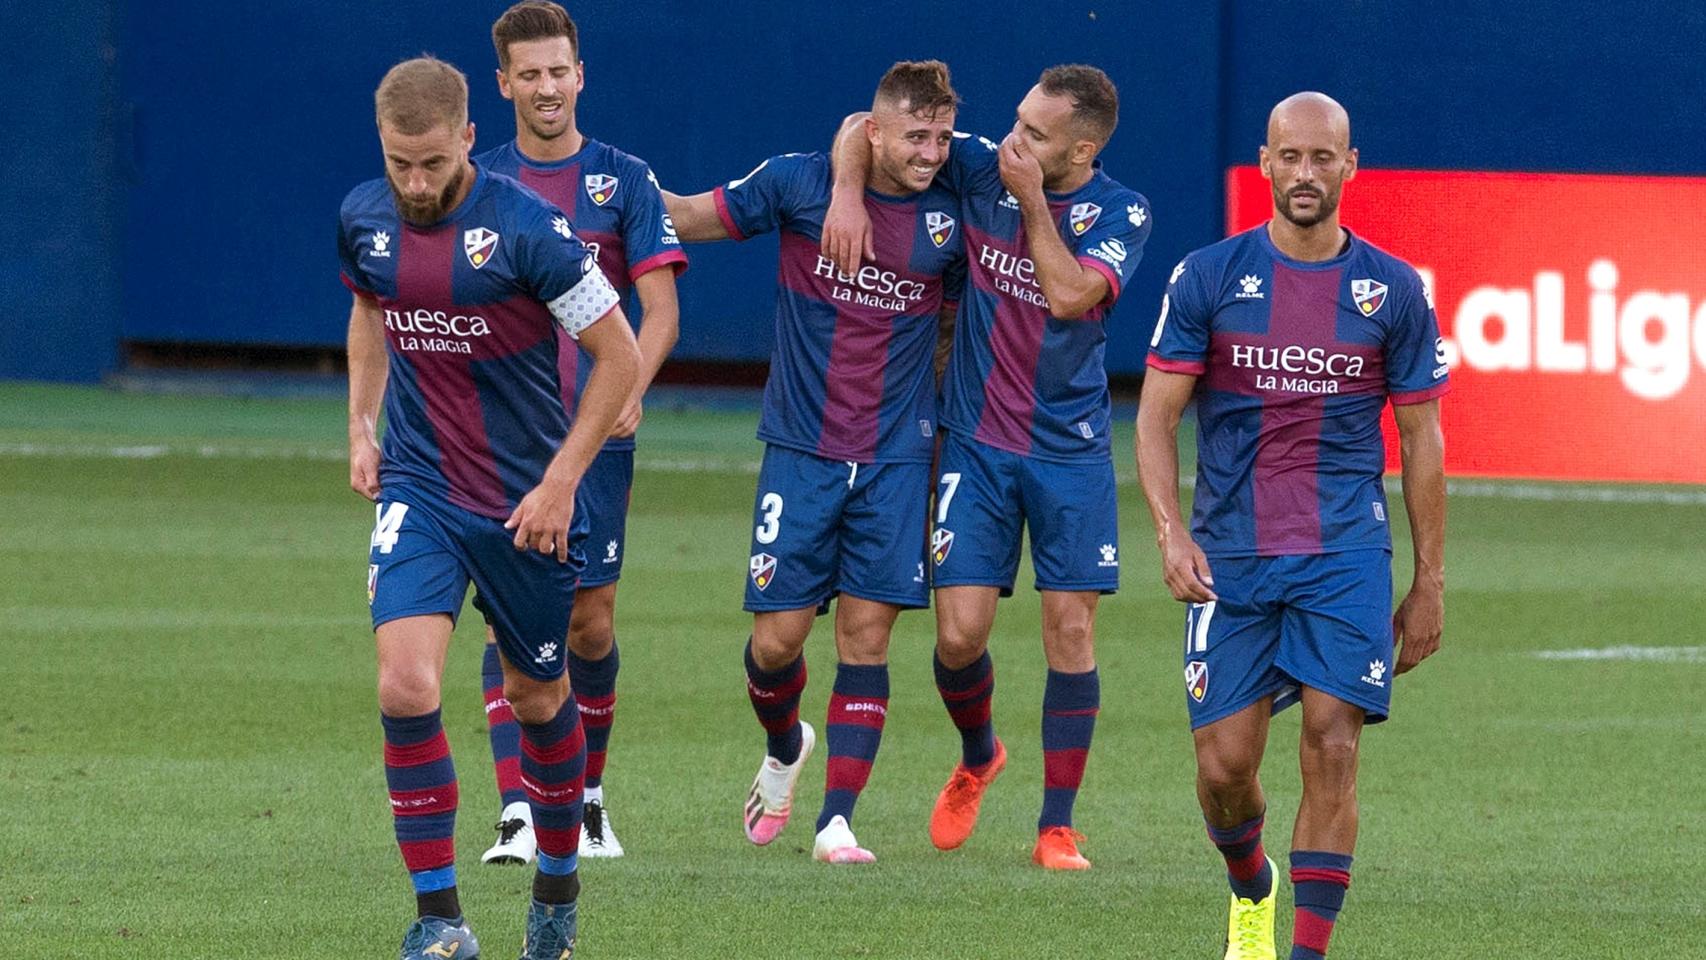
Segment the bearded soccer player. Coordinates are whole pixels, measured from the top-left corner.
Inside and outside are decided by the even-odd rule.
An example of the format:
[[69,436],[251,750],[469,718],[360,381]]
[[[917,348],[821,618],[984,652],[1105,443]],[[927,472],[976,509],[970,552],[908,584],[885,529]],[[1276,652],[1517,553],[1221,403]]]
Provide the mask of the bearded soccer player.
[[[1018,107],[1014,128],[1001,144],[961,137],[940,180],[963,200],[970,284],[959,306],[943,395],[943,442],[932,545],[938,626],[935,671],[939,692],[962,738],[961,759],[938,798],[930,823],[931,841],[941,850],[957,849],[973,833],[984,792],[1006,764],[1006,750],[994,731],[990,708],[995,677],[988,647],[999,597],[1011,595],[1019,561],[1022,525],[1028,527],[1043,615],[1043,644],[1048,666],[1042,721],[1045,781],[1033,861],[1047,869],[1087,869],[1071,819],[1101,698],[1093,644],[1097,600],[1118,586],[1118,544],[1114,477],[1109,439],[1110,400],[1104,363],[1105,319],[1139,259],[1151,226],[1148,201],[1104,174],[1097,158],[1117,125],[1118,94],[1108,76],[1094,67],[1071,65],[1048,69]],[[848,188],[863,176],[869,154],[858,138],[840,137],[835,205],[825,232],[825,250],[846,270],[857,269],[868,227]]]
[[[642,357],[640,374],[611,436],[590,466],[580,486],[581,504],[588,516],[590,553],[576,596],[567,638],[569,674],[587,738],[585,817],[578,854],[583,857],[618,857],[624,855],[605,807],[603,776],[615,710],[619,656],[614,627],[615,599],[625,553],[625,530],[633,473],[635,438],[645,392],[677,339],[679,312],[674,279],[687,263],[649,167],[643,161],[582,134],[576,125],[576,104],[584,82],[576,24],[557,3],[526,0],[508,9],[492,26],[500,93],[515,105],[516,139],[475,159],[484,168],[513,177],[565,212],[575,233],[597,256],[600,268],[621,296],[636,291],[643,312],[637,339]],[[519,771],[519,734],[510,705],[502,698],[502,672],[494,636],[489,629],[483,674],[489,732],[503,810],[498,820],[498,840],[482,857],[483,862],[529,862],[537,846]],[[590,358],[567,337],[561,341],[560,372],[571,419],[590,372]]]
[[[1438,649],[1443,621],[1445,490],[1439,399],[1448,385],[1430,298],[1416,270],[1339,225],[1340,191],[1357,169],[1348,116],[1339,104],[1319,93],[1299,93],[1279,103],[1271,113],[1259,166],[1272,185],[1275,212],[1269,223],[1188,255],[1174,270],[1151,346],[1138,419],[1138,466],[1162,555],[1164,580],[1175,598],[1186,602],[1185,679],[1197,761],[1197,792],[1211,838],[1226,860],[1231,892],[1226,960],[1273,959],[1276,875],[1261,841],[1267,803],[1258,777],[1272,713],[1302,701],[1302,795],[1292,839],[1290,874],[1296,898],[1292,960],[1323,958],[1348,886],[1358,826],[1356,776],[1361,729],[1387,718],[1393,681]],[[1393,615],[1391,545],[1382,475],[1385,459],[1379,418],[1390,400],[1400,436],[1403,492],[1414,549],[1414,581]],[[1176,434],[1182,410],[1193,397],[1197,403],[1198,471],[1190,526],[1180,517]]]
[[[506,695],[520,724],[521,767],[540,846],[522,958],[563,960],[574,948],[579,887],[577,856],[586,743],[561,652],[584,559],[585,517],[575,506],[577,488],[632,392],[640,355],[614,290],[560,211],[514,181],[471,162],[466,80],[454,67],[429,57],[403,62],[388,72],[376,92],[376,116],[387,176],[355,187],[340,209],[339,250],[343,279],[354,295],[349,325],[351,486],[377,503],[367,582],[378,655],[378,683],[386,772],[397,839],[416,894],[418,915],[402,941],[403,960],[477,956],[457,895],[453,839],[458,787],[440,717],[440,684],[447,648],[470,581],[477,588],[476,604],[495,629]],[[571,429],[567,420],[558,365],[559,342],[573,338],[596,361]],[[373,428],[383,403],[387,428],[380,447]]]
[[861,269],[845,274],[819,253],[820,231],[831,194],[831,159],[823,153],[774,156],[746,176],[704,194],[667,200],[684,240],[744,239],[773,229],[781,233],[776,339],[758,436],[767,444],[757,490],[745,607],[755,618],[745,657],[749,696],[767,736],[767,750],[745,804],[745,834],[755,845],[773,842],[790,818],[795,784],[816,742],[814,730],[797,716],[807,671],[802,651],[815,617],[837,597],[834,630],[838,660],[828,718],[826,791],[813,856],[828,863],[865,863],[875,859],[850,830],[855,802],[868,780],[886,717],[889,693],[887,654],[891,631],[901,609],[928,607],[925,536],[936,418],[933,358],[940,314],[960,282],[964,261],[958,202],[934,182],[948,152],[957,102],[945,64],[929,61],[896,63],[881,80],[862,134],[877,159],[857,192],[875,227],[875,258]]

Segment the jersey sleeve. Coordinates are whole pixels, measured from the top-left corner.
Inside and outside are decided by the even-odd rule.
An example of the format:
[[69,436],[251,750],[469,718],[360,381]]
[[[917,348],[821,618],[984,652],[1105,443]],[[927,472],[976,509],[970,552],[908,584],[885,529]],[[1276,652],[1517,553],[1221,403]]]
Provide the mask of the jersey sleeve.
[[636,178],[641,183],[631,196],[631,202],[623,207],[621,228],[628,260],[629,277],[636,278],[655,269],[670,267],[677,276],[686,269],[687,259],[674,225],[665,209],[657,179],[648,165],[639,163]]
[[1176,266],[1172,272],[1151,341],[1147,365],[1160,371],[1200,376],[1206,372],[1206,363],[1210,342],[1210,321],[1212,314],[1212,303],[1207,291],[1211,289],[1211,278],[1205,276],[1209,267],[1188,257]]
[[1079,241],[1075,256],[1080,264],[1101,274],[1108,280],[1109,290],[1103,301],[1103,306],[1111,306],[1118,298],[1141,259],[1143,248],[1151,232],[1151,220],[1148,202],[1141,196],[1129,193],[1116,198],[1116,209],[1104,209]]
[[341,281],[355,294],[369,300],[377,300],[377,294],[370,286],[363,274],[359,261],[361,252],[356,245],[353,227],[344,211],[340,211],[337,242]]
[[785,154],[767,159],[746,175],[714,189],[713,196],[719,216],[732,239],[743,240],[778,228],[789,219],[798,206],[799,187],[812,156],[805,154]]
[[983,195],[1006,191],[1000,180],[998,145],[987,138],[957,131],[953,135],[947,161],[938,172],[938,181],[947,189],[963,197]]
[[621,302],[618,293],[598,267],[595,254],[573,232],[565,215],[558,208],[542,201],[522,219],[517,279],[529,295],[544,303],[554,319],[571,338],[578,339],[580,332],[610,313]]
[[1421,403],[1438,397],[1448,392],[1448,372],[1443,341],[1439,334],[1431,293],[1413,271],[1409,271],[1409,278],[1394,306],[1403,308],[1394,316],[1386,347],[1385,358],[1388,391],[1393,405]]

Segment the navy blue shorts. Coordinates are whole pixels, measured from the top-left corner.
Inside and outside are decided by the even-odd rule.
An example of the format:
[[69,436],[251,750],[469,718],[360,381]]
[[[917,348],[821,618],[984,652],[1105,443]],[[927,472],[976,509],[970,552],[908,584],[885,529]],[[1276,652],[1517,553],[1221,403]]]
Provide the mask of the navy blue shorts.
[[949,433],[943,443],[931,546],[935,586],[976,585],[999,587],[1003,596],[1011,595],[1020,559],[1022,526],[1028,529],[1037,590],[1115,592],[1119,581],[1118,536],[1115,478],[1111,460],[1060,463],[1019,455]]
[[906,608],[927,608],[929,586],[924,562],[930,467],[927,463],[860,464],[828,459],[772,444],[766,447],[755,499],[754,528],[744,608],[752,612],[790,610],[823,605],[838,592]]
[[585,512],[589,525],[587,544],[587,563],[580,582],[582,588],[597,587],[614,583],[620,578],[625,552],[625,529],[631,494],[634,469],[634,450],[604,450],[598,454],[589,466],[578,488],[577,509]]
[[374,629],[391,620],[420,615],[447,614],[454,622],[460,615],[470,582],[476,587],[475,605],[492,626],[505,659],[536,680],[555,680],[565,672],[564,648],[577,580],[585,563],[583,551],[587,527],[584,510],[577,508],[568,563],[559,562],[555,556],[515,550],[513,532],[503,528],[503,521],[480,515],[395,483],[388,483],[376,508],[376,525],[370,540],[368,593]]
[[1393,658],[1391,553],[1379,548],[1326,554],[1267,557],[1209,558],[1218,601],[1187,608],[1184,657],[1187,705],[1193,730],[1233,714],[1272,694],[1275,714],[1299,700],[1302,687],[1314,688],[1365,710],[1367,724],[1385,720],[1389,712]]

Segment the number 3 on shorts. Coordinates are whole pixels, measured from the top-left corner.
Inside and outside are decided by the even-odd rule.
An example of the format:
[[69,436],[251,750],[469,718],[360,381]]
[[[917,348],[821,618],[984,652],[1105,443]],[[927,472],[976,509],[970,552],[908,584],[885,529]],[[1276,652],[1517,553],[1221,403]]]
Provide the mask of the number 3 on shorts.
[[393,502],[388,504],[376,504],[376,525],[371,536],[370,547],[378,549],[381,554],[388,554],[392,552],[398,539],[401,527],[409,505],[399,502]]
[[940,484],[945,488],[938,498],[938,505],[936,519],[937,524],[946,523],[948,513],[951,503],[961,479],[961,472],[948,472],[941,476]]
[[755,539],[760,544],[767,545],[773,543],[779,535],[779,523],[784,507],[784,500],[778,493],[768,492],[760,499],[761,523],[755,530]]

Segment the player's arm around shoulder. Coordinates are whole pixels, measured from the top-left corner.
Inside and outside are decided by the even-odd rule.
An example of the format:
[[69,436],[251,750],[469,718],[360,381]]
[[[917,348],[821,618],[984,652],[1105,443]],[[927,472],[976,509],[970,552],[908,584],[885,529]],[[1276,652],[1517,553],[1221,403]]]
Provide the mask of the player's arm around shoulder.
[[685,242],[705,242],[729,239],[730,234],[718,214],[715,190],[684,196],[662,189],[661,194],[666,208],[681,240]]

